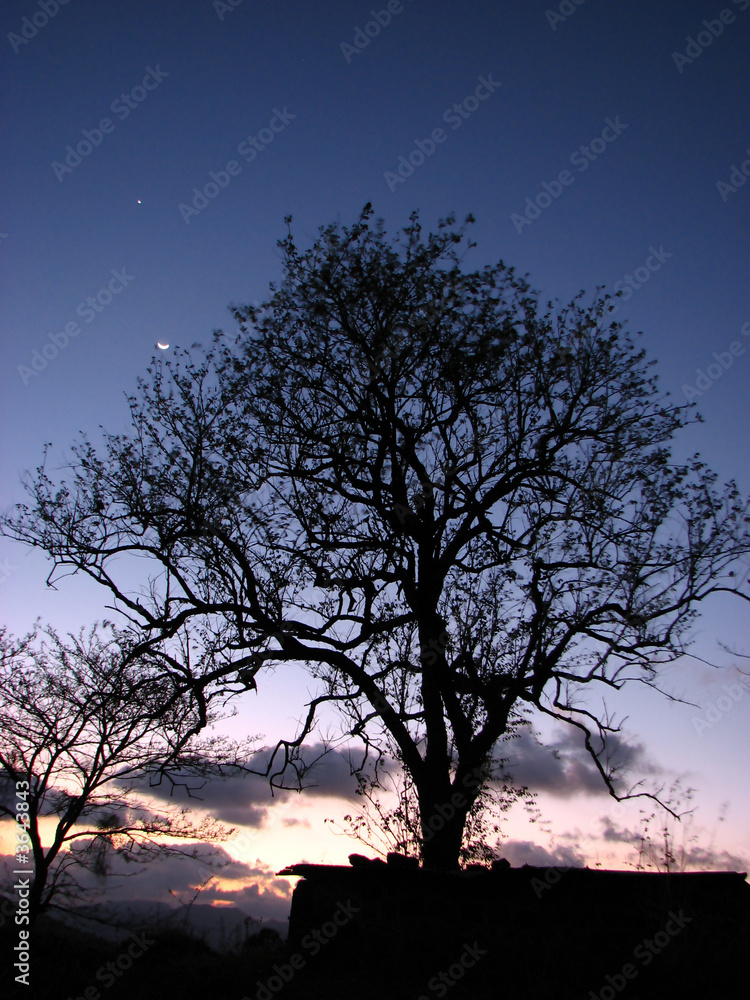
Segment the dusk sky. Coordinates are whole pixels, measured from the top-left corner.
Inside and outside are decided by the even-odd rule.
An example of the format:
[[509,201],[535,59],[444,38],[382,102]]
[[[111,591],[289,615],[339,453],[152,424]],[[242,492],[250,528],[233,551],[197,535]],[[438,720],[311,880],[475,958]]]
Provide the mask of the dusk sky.
[[[62,470],[78,431],[128,430],[127,399],[160,344],[186,348],[234,325],[227,306],[261,301],[281,272],[279,241],[290,213],[299,247],[308,248],[321,224],[353,223],[368,200],[393,234],[417,208],[427,231],[448,214],[476,216],[467,268],[502,260],[526,274],[543,299],[567,301],[582,289],[624,290],[616,313],[657,361],[661,388],[679,402],[695,401],[705,421],[676,438],[677,458],[700,451],[719,476],[750,492],[748,469],[750,123],[747,113],[750,0],[565,1],[561,3],[421,0],[303,2],[258,0],[71,0],[62,4],[24,0],[3,7],[5,163],[0,239],[3,281],[2,510],[24,500],[21,473],[40,464],[44,442],[51,442],[49,467]],[[695,627],[695,656],[665,671],[663,687],[698,706],[676,705],[641,687],[610,700],[635,748],[634,775],[694,787],[702,853],[694,864],[735,870],[748,862],[750,676],[750,662],[721,648],[750,655],[747,604],[728,595],[710,602]],[[547,833],[518,812],[509,822],[507,855],[513,863],[554,860],[623,868],[635,855],[623,842],[638,826],[640,804],[617,805],[598,787],[577,743],[548,726],[543,732],[561,758],[524,744],[516,774],[538,792]],[[245,840],[231,852],[240,862],[224,896],[258,915],[278,916],[285,904],[258,900],[273,884],[268,872],[295,861],[342,862],[358,846],[322,823],[350,810],[351,783],[341,760],[333,760],[316,795],[274,800],[256,783],[225,785],[205,798],[220,818],[246,825]],[[0,595],[5,623],[19,635],[39,617],[64,632],[106,616],[107,594],[90,582],[66,578],[49,590],[45,557],[0,538]],[[302,712],[310,681],[294,670],[278,672],[259,694],[249,694],[226,731],[274,743]],[[167,879],[139,880],[139,892],[165,901]]]

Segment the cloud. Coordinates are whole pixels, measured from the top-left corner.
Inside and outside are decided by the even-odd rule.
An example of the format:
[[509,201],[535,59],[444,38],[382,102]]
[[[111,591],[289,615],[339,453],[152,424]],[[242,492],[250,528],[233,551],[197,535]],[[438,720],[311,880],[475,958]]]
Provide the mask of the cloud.
[[257,861],[254,865],[232,859],[220,847],[215,853],[211,866],[200,866],[186,859],[170,858],[151,866],[148,887],[148,898],[168,900],[170,895],[186,904],[190,902],[198,885],[210,874],[216,875],[200,892],[196,902],[203,904],[230,903],[255,918],[272,919],[284,919],[288,918],[291,902],[291,886],[287,879],[277,877],[273,869]]
[[227,823],[259,829],[263,826],[272,799],[267,782],[253,775],[238,771],[222,777],[211,778],[199,783],[196,779],[173,774],[179,783],[175,785],[165,779],[147,789],[149,795],[181,807],[187,805],[191,808],[205,810],[215,818]]
[[[675,870],[724,871],[747,872],[750,867],[749,858],[724,850],[718,850],[711,845],[703,846],[696,844],[685,846],[673,841],[670,847],[675,860],[672,866]],[[664,844],[660,837],[655,843],[643,840],[641,833],[625,828],[618,828],[607,815],[599,819],[603,826],[602,839],[608,842],[626,844],[638,851],[643,850],[642,865],[664,869]]]
[[[561,798],[570,798],[576,795],[609,795],[607,788],[584,744],[583,735],[570,727],[564,727],[553,742],[543,746],[528,730],[502,746],[509,759],[505,767],[516,785],[526,785],[532,791],[544,791]],[[607,739],[607,756],[602,760],[642,775],[659,773],[659,768],[648,759],[643,744],[636,742],[628,742],[621,736],[614,734]],[[623,787],[622,778],[616,778],[614,784],[617,790]]]
[[633,844],[640,840],[640,836],[627,828],[617,829],[609,817],[601,817],[601,821],[604,827],[602,836],[605,841],[611,842]]
[[[258,861],[253,865],[232,859],[222,848],[206,844],[196,844],[187,849],[196,851],[197,859],[186,856],[161,857],[141,866],[133,862],[127,863],[122,855],[111,855],[110,874],[107,878],[98,877],[83,868],[75,867],[75,877],[85,892],[85,897],[90,904],[101,900],[110,907],[136,901],[163,903],[173,906],[188,905],[194,900],[196,904],[232,904],[254,918],[285,920],[289,915],[292,887],[288,879],[277,877],[274,870]],[[13,857],[0,856],[7,873],[12,869]]]
[[685,867],[691,869],[721,871],[731,871],[747,873],[750,868],[750,864],[747,857],[733,854],[725,850],[718,851],[710,847],[695,846],[686,851],[684,861]]
[[357,785],[356,779],[352,772],[352,766],[358,766],[362,756],[361,751],[343,749],[330,751],[324,754],[324,747],[321,743],[303,747],[303,759],[313,765],[304,780],[305,788],[304,794],[319,797],[338,797],[351,800],[354,796]]
[[[275,789],[272,797],[268,778],[237,769],[230,770],[224,776],[211,778],[202,783],[196,779],[184,778],[184,784],[173,785],[170,781],[164,780],[148,789],[150,795],[179,804],[204,809],[217,819],[233,824],[262,830],[275,797],[283,801],[291,795],[302,794],[305,798],[338,797],[348,800],[354,799],[356,780],[351,772],[349,753],[345,750],[332,750],[325,753],[322,743],[303,747],[302,756],[309,769],[304,776],[302,792]],[[264,771],[271,754],[271,748],[265,748],[245,762],[245,766],[256,771]],[[285,782],[293,785],[294,774],[291,768]]]
[[[302,756],[309,769],[304,776],[302,793],[275,789],[272,797],[267,777],[232,769],[225,776],[209,779],[198,789],[195,781],[186,780],[194,789],[190,795],[180,784],[174,787],[167,781],[149,789],[150,794],[176,803],[204,809],[217,819],[258,832],[267,827],[270,811],[275,801],[286,801],[292,795],[300,794],[308,801],[324,797],[340,798],[350,804],[355,799],[356,781],[350,769],[361,761],[356,752],[344,748],[325,752],[324,744],[317,743],[304,746]],[[532,791],[544,791],[566,800],[577,795],[607,796],[607,788],[584,745],[582,734],[569,727],[562,727],[550,743],[543,745],[528,730],[502,746],[509,759],[505,769],[516,785],[525,785]],[[619,767],[626,767],[641,776],[660,772],[647,757],[643,745],[613,733],[607,744],[608,759]],[[246,762],[246,766],[257,771],[265,770],[272,751],[268,746]],[[624,789],[622,779],[617,778],[614,787]],[[291,771],[286,783],[294,777]]]
[[509,839],[502,841],[498,846],[498,850],[510,863],[512,867],[519,867],[525,864],[540,867],[558,866],[565,867],[585,867],[585,858],[571,847],[556,847],[552,851],[530,841]]

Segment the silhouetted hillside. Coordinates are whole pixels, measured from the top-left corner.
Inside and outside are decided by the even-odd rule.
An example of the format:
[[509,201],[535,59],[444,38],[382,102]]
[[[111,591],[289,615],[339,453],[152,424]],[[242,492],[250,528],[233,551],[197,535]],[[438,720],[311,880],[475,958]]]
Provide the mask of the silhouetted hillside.
[[[282,925],[277,921],[269,921],[274,927],[254,924],[248,927],[248,933],[232,951],[215,950],[197,936],[196,928],[203,924],[208,928],[208,938],[215,938],[222,924],[210,926],[208,915],[199,913],[212,907],[193,907],[193,929],[190,933],[174,919],[182,915],[173,909],[173,920],[163,919],[159,928],[154,930],[153,917],[163,915],[150,904],[143,904],[145,920],[138,928],[130,923],[99,925],[96,935],[73,923],[42,917],[32,933],[31,968],[31,987],[14,983],[13,949],[18,940],[18,930],[10,920],[0,930],[0,952],[2,956],[2,980],[0,995],[5,998],[32,1000],[100,1000],[165,999],[174,996],[238,1000],[243,995],[248,975],[272,973],[272,962],[283,953]],[[101,907],[102,915],[112,916],[111,908]]]
[[285,940],[288,933],[288,921],[269,919],[257,920],[236,906],[215,906],[195,903],[189,906],[177,907],[158,902],[143,900],[133,900],[125,902],[96,904],[53,915],[54,921],[86,931],[105,941],[120,941],[128,937],[130,932],[151,928],[159,932],[176,931],[201,941],[214,950],[222,953],[239,950],[247,938],[262,927],[271,928]]

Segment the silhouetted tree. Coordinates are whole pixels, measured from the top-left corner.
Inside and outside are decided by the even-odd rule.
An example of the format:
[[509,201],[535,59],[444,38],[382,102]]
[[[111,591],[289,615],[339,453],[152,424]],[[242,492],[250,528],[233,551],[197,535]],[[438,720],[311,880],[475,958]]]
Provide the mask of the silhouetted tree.
[[[168,855],[196,856],[196,850],[178,842],[187,840],[224,841],[234,832],[209,818],[193,823],[186,809],[154,812],[142,799],[150,784],[173,780],[182,784],[210,773],[217,758],[224,761],[232,754],[227,739],[196,741],[195,735],[213,714],[210,705],[186,692],[168,656],[149,649],[138,653],[136,642],[123,631],[114,631],[107,640],[97,628],[64,641],[51,629],[41,643],[36,632],[18,641],[0,633],[0,814],[19,823],[16,859],[34,865],[29,897],[30,923],[52,906],[61,909],[90,896],[91,888],[81,884],[82,869],[101,877],[110,874],[113,856],[140,864]],[[54,832],[45,847],[44,820],[53,820]]]
[[[74,451],[71,482],[55,484],[43,465],[28,486],[33,504],[5,522],[5,532],[49,552],[56,566],[73,566],[112,590],[122,610],[156,643],[191,621],[221,634],[236,658],[223,672],[248,685],[264,667],[302,662],[320,685],[294,738],[278,741],[273,782],[298,762],[322,705],[338,707],[346,720],[345,731],[377,755],[391,738],[416,790],[423,831],[457,794],[462,802],[438,833],[423,839],[423,862],[437,868],[456,866],[466,818],[486,780],[485,765],[519,709],[531,709],[576,727],[612,795],[625,796],[608,754],[607,736],[619,728],[609,713],[578,697],[583,686],[614,692],[630,679],[657,687],[659,667],[683,655],[687,630],[702,599],[724,590],[740,594],[731,568],[749,549],[747,505],[732,482],[722,491],[699,457],[676,463],[669,442],[686,421],[685,408],[661,400],[644,354],[608,312],[608,297],[598,291],[588,306],[580,293],[567,307],[542,306],[526,282],[503,263],[465,272],[459,251],[466,238],[449,217],[423,242],[417,213],[393,244],[367,207],[354,227],[323,227],[310,250],[299,252],[291,233],[280,243],[285,277],[262,306],[234,307],[238,335],[218,333],[203,357],[154,364],[132,403],[132,433],[108,436],[103,456],[84,438]],[[129,593],[116,558],[121,552],[149,555],[161,573],[147,592]]]

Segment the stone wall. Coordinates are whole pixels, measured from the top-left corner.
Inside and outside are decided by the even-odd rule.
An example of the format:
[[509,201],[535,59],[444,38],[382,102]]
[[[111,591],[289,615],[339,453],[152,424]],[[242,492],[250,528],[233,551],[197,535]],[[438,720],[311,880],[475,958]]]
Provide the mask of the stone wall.
[[672,874],[504,866],[463,873],[438,873],[377,864],[362,867],[294,865],[279,874],[303,874],[293,893],[288,949],[308,956],[315,947],[320,968],[357,982],[359,997],[382,995],[410,998],[459,997],[530,1000],[574,998],[610,1000],[676,996],[729,998],[745,994],[732,992],[735,974],[739,976],[750,939],[750,889],[744,875],[731,872]]

